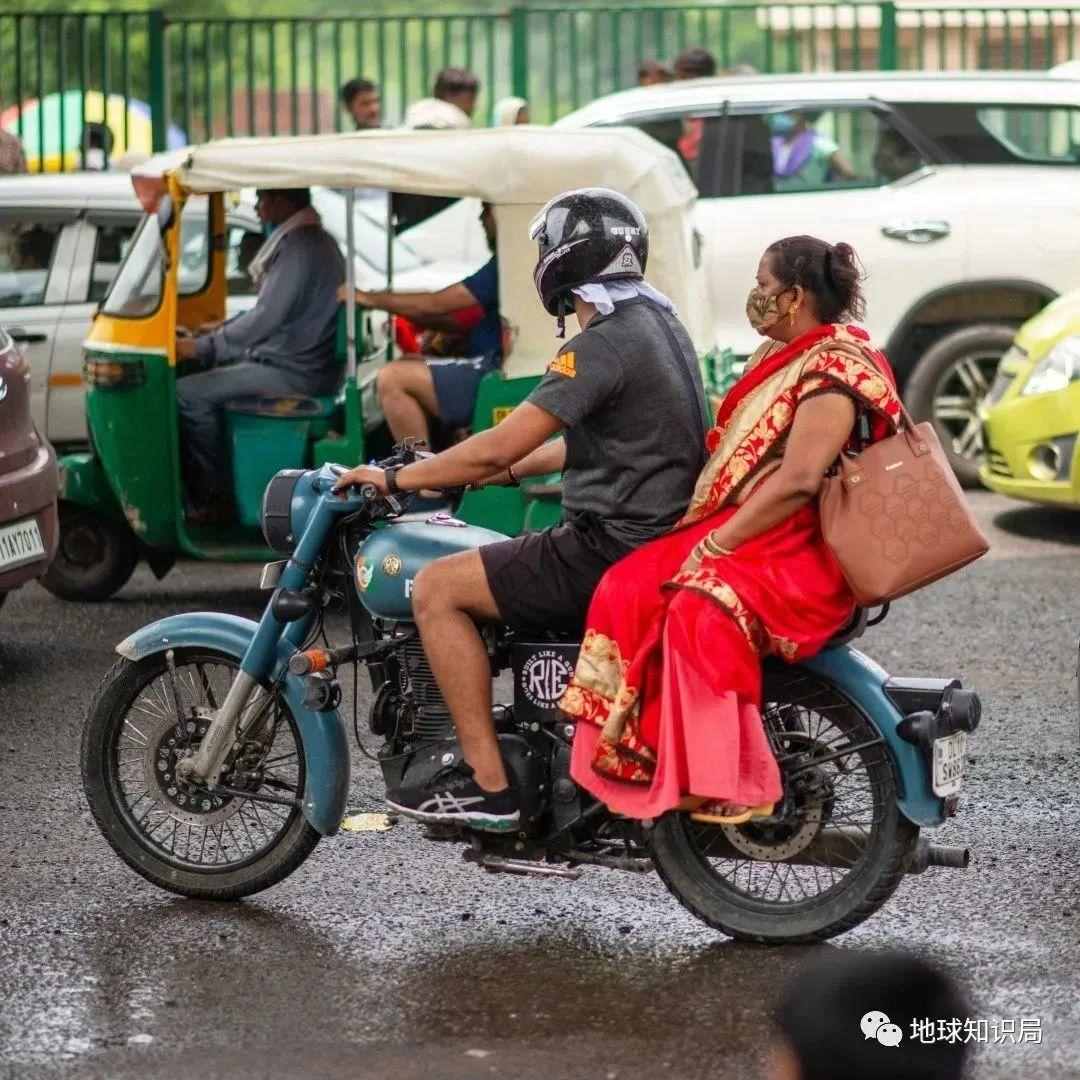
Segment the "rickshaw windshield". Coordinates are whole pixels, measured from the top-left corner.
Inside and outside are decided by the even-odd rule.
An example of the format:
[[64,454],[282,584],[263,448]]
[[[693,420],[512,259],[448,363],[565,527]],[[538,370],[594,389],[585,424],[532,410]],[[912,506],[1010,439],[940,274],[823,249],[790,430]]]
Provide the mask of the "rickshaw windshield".
[[[164,278],[164,249],[156,217],[146,215],[143,220],[134,241],[102,306],[103,314],[129,318],[145,317],[154,313],[160,305]],[[188,202],[181,224],[180,245],[179,290],[180,296],[191,296],[206,287],[209,269],[209,222],[206,197],[196,197]]]

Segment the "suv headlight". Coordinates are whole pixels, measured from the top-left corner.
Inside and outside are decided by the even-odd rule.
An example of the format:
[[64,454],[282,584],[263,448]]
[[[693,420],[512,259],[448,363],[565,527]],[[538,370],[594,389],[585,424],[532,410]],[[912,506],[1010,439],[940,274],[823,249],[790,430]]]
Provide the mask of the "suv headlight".
[[1037,363],[1021,392],[1023,396],[1027,396],[1061,390],[1074,381],[1080,380],[1080,335],[1074,335],[1059,341],[1043,359]]

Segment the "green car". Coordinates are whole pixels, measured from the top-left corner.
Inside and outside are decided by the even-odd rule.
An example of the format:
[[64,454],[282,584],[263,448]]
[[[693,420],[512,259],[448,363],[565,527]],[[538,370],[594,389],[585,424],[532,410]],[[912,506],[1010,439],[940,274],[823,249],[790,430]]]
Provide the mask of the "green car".
[[1080,430],[1080,291],[1069,292],[1057,299],[1019,328],[1013,344],[1002,359],[994,385],[983,406],[982,417],[987,457],[979,475],[989,489],[1023,500],[1080,507],[1080,459],[1077,455],[1077,435]]

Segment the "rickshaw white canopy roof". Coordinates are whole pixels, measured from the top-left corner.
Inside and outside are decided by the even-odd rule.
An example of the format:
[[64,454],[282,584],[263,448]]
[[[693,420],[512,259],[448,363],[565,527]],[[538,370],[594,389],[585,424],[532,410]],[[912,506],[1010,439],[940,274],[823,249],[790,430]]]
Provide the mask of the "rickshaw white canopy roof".
[[695,238],[691,214],[697,193],[676,154],[634,128],[574,130],[521,126],[511,128],[446,131],[393,130],[305,136],[226,139],[154,158],[134,170],[134,176],[174,171],[182,186],[193,192],[207,193],[245,188],[293,188],[317,185],[340,188],[378,188],[401,193],[454,197],[476,197],[494,205],[497,219],[501,312],[521,331],[506,370],[511,376],[542,372],[558,345],[553,336],[553,320],[542,310],[531,279],[538,249],[528,237],[528,223],[550,198],[574,187],[608,187],[624,193],[641,207],[651,227],[647,279],[674,301],[699,350],[709,349],[699,237]]

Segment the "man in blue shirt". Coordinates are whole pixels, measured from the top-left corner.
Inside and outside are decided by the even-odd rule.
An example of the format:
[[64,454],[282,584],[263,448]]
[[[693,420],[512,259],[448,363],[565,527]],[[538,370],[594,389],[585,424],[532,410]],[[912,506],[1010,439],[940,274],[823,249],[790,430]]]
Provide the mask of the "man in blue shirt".
[[[355,292],[358,305],[405,317],[422,328],[459,333],[466,329],[466,357],[442,359],[409,356],[383,366],[376,379],[380,403],[395,442],[411,436],[430,443],[430,421],[437,418],[448,431],[470,426],[480,381],[487,372],[500,369],[502,361],[502,330],[500,325],[497,260],[494,256],[474,274],[438,292]],[[491,250],[495,251],[496,236],[494,214],[490,205],[484,204],[480,219]],[[344,286],[338,296],[344,300]]]

